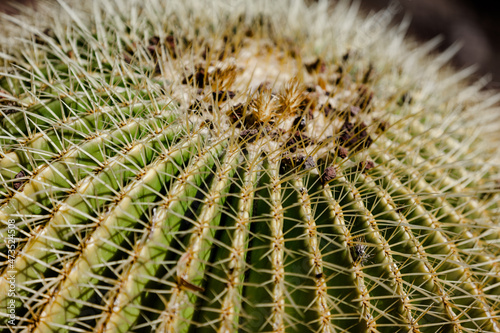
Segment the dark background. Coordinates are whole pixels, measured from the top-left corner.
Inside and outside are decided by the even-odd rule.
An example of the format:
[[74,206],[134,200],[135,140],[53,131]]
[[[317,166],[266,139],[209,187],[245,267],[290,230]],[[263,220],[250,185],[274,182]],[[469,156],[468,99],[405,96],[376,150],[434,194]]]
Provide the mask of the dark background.
[[[411,15],[411,21],[409,33],[418,39],[424,41],[428,40],[440,34],[444,39],[440,46],[440,50],[444,50],[455,42],[459,41],[463,43],[463,47],[457,54],[453,60],[455,67],[462,68],[477,63],[479,67],[476,77],[480,77],[488,73],[492,75],[488,88],[500,89],[500,0],[361,0],[362,10],[367,14],[387,8],[391,1],[395,1],[401,9],[396,15],[394,24],[400,22],[404,15]],[[0,0],[0,11],[12,14],[16,13],[15,5],[24,4],[36,8],[38,2],[51,0]]]
[[361,0],[363,10],[367,13],[384,9],[393,1],[400,5],[402,10],[397,13],[394,24],[402,20],[405,14],[410,15],[411,23],[408,32],[419,40],[426,41],[440,34],[444,39],[440,46],[441,51],[458,41],[462,43],[462,48],[453,59],[454,65],[460,69],[477,63],[479,67],[476,77],[480,77],[488,73],[492,74],[492,81],[488,84],[488,88],[500,89],[500,0],[494,0]]

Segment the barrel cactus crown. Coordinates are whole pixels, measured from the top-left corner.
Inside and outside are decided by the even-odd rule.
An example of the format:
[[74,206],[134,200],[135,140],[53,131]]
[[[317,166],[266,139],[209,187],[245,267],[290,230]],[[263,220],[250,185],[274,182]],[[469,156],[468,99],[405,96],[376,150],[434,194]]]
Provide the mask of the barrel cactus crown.
[[36,14],[2,18],[4,26],[15,27],[1,45],[0,114],[0,204],[1,234],[0,327],[8,332],[500,332],[500,197],[497,98],[481,91],[481,84],[467,85],[468,71],[454,72],[446,64],[451,54],[429,55],[435,44],[416,46],[404,40],[404,28],[387,28],[387,12],[360,19],[355,8],[343,1],[333,7],[327,0],[307,5],[300,1],[108,1],[63,3],[40,20]]

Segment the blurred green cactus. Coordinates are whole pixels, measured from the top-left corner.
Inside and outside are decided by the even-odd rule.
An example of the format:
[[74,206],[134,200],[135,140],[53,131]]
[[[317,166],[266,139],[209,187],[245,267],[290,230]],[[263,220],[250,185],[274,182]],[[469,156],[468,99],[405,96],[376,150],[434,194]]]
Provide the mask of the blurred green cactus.
[[19,26],[3,43],[0,90],[0,205],[1,233],[0,328],[15,332],[500,332],[500,202],[498,97],[481,91],[481,84],[467,85],[468,70],[456,73],[445,65],[451,53],[430,57],[433,44],[420,46],[404,43],[404,28],[389,28],[376,16],[361,19],[346,1],[333,6],[324,1],[306,6],[302,1],[228,1],[108,1],[77,4],[73,10],[65,3],[33,28],[34,16],[2,17],[4,26]]

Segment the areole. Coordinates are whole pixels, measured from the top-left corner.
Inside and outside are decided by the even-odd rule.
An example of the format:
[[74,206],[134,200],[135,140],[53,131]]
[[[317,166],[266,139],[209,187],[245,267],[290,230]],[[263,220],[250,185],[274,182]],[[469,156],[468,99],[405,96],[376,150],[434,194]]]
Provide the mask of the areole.
[[[334,6],[325,1],[307,5],[300,0],[260,1],[160,1],[106,0],[80,4],[64,2],[33,29],[34,16],[2,17],[6,24],[22,28],[2,43],[0,79],[0,204],[2,263],[0,285],[0,327],[13,332],[480,332],[500,332],[500,184],[498,99],[463,81],[467,72],[455,72],[445,66],[448,55],[430,56],[431,45],[410,45],[400,28],[390,28],[379,16],[362,19],[346,0]],[[356,29],[376,25],[377,30]]]

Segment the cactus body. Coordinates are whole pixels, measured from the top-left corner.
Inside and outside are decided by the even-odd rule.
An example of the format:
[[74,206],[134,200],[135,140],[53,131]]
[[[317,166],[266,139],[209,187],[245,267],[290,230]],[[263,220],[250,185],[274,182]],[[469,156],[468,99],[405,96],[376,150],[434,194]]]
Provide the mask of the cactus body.
[[53,30],[39,31],[33,28],[30,36],[6,47],[0,94],[0,201],[1,235],[0,326],[15,332],[397,332],[500,332],[500,245],[498,140],[493,131],[499,127],[492,107],[498,100],[460,82],[466,72],[454,73],[444,67],[448,55],[429,57],[430,47],[413,48],[403,42],[401,30],[385,28],[377,16],[361,21],[352,7],[342,3],[331,9],[325,0],[308,7],[300,1],[254,2],[214,1],[204,7],[197,1],[162,4],[152,0],[140,5],[132,1],[95,3],[90,15],[64,9],[70,22],[53,21]]

